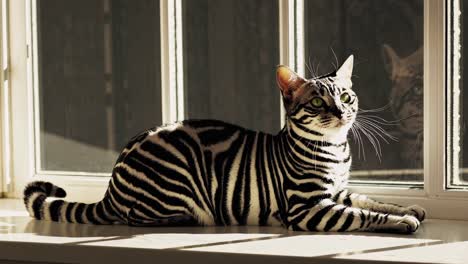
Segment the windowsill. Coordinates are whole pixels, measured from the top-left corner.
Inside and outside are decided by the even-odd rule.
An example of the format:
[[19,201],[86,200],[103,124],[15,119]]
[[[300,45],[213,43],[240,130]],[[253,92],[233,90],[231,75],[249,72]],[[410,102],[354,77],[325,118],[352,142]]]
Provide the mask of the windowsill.
[[170,228],[139,228],[124,226],[99,226],[56,223],[32,220],[24,210],[21,200],[2,199],[0,203],[0,263],[8,263],[13,260],[23,262],[96,263],[166,263],[198,262],[203,263],[256,263],[263,261],[270,263],[363,263],[365,259],[371,263],[384,263],[388,261],[404,263],[468,263],[468,221],[427,220],[415,235],[398,235],[367,233],[323,233],[289,232],[281,228],[265,227],[192,227]]

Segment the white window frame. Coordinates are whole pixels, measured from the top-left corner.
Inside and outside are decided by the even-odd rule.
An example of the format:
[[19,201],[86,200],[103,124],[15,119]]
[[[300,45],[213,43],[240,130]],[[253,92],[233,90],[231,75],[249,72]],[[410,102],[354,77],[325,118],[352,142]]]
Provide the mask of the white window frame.
[[[39,102],[34,102],[35,86],[36,80],[33,73],[37,66],[34,52],[35,38],[34,12],[36,0],[14,1],[5,0],[8,4],[9,21],[8,30],[15,33],[9,35],[9,79],[10,85],[1,91],[0,98],[8,98],[9,105],[2,104],[2,138],[6,144],[1,145],[2,152],[11,155],[11,162],[3,160],[2,173],[12,180],[5,190],[13,197],[21,197],[24,186],[33,179],[50,181],[67,189],[70,199],[84,201],[95,201],[101,198],[107,186],[109,177],[86,173],[48,173],[36,174],[35,163],[35,150],[36,145],[34,120],[38,118],[34,115],[33,106]],[[373,185],[352,185],[350,190],[366,194],[379,200],[407,205],[416,203],[426,208],[431,218],[452,219],[468,219],[468,192],[454,189],[445,190],[445,156],[444,143],[445,111],[444,107],[445,97],[445,72],[445,26],[445,0],[424,0],[424,7],[424,174],[424,189],[411,189],[401,186],[394,187]],[[167,123],[184,119],[183,89],[182,18],[182,0],[161,0],[161,49],[162,103],[163,122]],[[304,55],[303,26],[303,12],[304,0],[279,0],[280,63],[288,65],[299,73],[304,74],[303,60]]]
[[[0,85],[2,92],[0,92],[0,107],[9,110],[9,97],[8,92],[9,80],[9,68],[7,68],[9,57],[9,50],[7,38],[8,34],[8,12],[6,12],[8,5],[8,1],[1,1],[0,6]],[[1,177],[2,175],[6,176],[10,174],[9,169],[10,157],[9,144],[8,144],[10,134],[8,118],[8,111],[0,111],[0,136],[0,157],[4,157],[0,161],[0,198],[6,196],[9,191],[7,188],[8,186],[10,177]]]

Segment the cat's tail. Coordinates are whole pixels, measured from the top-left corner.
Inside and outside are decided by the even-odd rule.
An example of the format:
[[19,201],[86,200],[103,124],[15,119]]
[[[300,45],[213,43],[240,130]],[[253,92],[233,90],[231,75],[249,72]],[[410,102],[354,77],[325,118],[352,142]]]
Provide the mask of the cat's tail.
[[113,210],[111,210],[109,202],[106,198],[99,202],[90,204],[70,202],[60,200],[46,201],[46,197],[55,197],[62,198],[66,196],[65,190],[48,182],[40,181],[36,181],[27,185],[24,191],[24,202],[27,210],[31,216],[39,220],[46,220],[58,222],[93,224],[113,224],[117,219],[117,217],[113,216]]

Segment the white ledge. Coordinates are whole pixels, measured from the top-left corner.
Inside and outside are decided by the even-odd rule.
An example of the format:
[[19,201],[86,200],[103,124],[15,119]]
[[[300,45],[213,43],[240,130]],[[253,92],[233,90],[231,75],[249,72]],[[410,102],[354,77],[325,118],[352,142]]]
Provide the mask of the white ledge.
[[14,261],[21,263],[47,262],[74,263],[184,263],[256,263],[262,262],[275,263],[452,263],[468,263],[468,221],[426,220],[416,234],[409,235],[398,235],[374,233],[326,233],[294,232],[272,227],[217,227],[139,228],[120,225],[110,226],[103,226],[57,223],[33,220],[27,215],[20,200],[12,200],[2,199],[0,203],[0,263],[10,263]]

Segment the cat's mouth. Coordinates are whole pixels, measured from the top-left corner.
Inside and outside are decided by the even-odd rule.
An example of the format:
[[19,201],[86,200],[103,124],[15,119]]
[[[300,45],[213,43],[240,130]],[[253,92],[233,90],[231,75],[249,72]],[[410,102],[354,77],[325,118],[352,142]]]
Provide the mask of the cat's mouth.
[[350,124],[352,121],[353,120],[341,119],[336,119],[331,122],[328,122],[322,123],[322,128],[340,128]]
[[409,120],[405,120],[405,121],[400,123],[400,128],[407,133],[415,133],[418,131],[422,131],[423,126],[423,122],[421,117],[418,118],[414,117],[416,118],[412,118]]
[[344,119],[338,119],[335,124],[335,127],[338,127],[336,128],[341,127],[347,125],[352,122],[352,120]]

